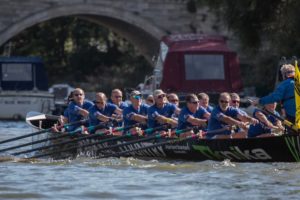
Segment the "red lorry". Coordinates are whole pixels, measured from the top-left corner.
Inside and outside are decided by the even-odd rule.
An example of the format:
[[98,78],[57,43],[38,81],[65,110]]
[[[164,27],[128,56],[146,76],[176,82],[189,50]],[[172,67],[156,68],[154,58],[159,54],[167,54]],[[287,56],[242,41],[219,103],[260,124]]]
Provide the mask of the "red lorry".
[[236,53],[228,48],[225,38],[221,36],[214,36],[198,34],[180,34],[176,35],[170,35],[162,38],[160,46],[160,50],[154,70],[154,74],[149,77],[146,77],[145,82],[139,85],[141,90],[145,94],[151,94],[153,90],[160,88],[167,92],[175,92],[180,94],[205,92],[210,94],[214,94],[222,92],[241,92],[242,88],[242,83],[240,73],[239,61]]

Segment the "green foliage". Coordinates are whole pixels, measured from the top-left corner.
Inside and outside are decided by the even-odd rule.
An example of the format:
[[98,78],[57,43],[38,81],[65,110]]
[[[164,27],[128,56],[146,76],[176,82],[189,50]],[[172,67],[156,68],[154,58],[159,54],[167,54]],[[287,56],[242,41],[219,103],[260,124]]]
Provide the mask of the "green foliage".
[[298,35],[300,31],[299,9],[300,5],[300,1],[294,0],[244,0],[240,1],[236,0],[226,0],[222,1],[218,0],[197,0],[197,6],[208,6],[224,21],[227,26],[241,42],[241,52],[249,58],[246,58],[252,62],[252,68],[243,68],[246,81],[246,86],[255,86],[259,95],[265,94],[267,91],[273,90],[276,76],[276,71],[280,57],[283,56],[289,57],[294,56],[300,56],[298,52],[300,52],[300,39]]
[[135,48],[131,44],[105,28],[90,22],[74,17],[65,17],[55,19],[41,23],[25,30],[10,41],[13,45],[13,47],[11,55],[16,56],[40,56],[44,59],[48,72],[51,84],[56,83],[66,82],[76,87],[81,86],[83,82],[86,87],[85,90],[110,92],[111,88],[134,87],[143,79],[145,75],[151,72],[152,68],[146,60],[136,52]]

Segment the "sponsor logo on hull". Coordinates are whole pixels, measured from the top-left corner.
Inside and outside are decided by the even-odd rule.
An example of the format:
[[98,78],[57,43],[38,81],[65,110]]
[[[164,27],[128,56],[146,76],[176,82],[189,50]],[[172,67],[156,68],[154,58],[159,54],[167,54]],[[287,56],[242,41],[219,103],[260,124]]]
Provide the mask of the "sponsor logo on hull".
[[243,161],[252,160],[272,160],[272,158],[264,149],[260,148],[249,149],[241,150],[239,147],[235,146],[230,147],[228,151],[216,151],[212,150],[207,146],[197,145],[193,145],[193,148],[209,159],[216,160],[230,159],[233,160],[245,160]]

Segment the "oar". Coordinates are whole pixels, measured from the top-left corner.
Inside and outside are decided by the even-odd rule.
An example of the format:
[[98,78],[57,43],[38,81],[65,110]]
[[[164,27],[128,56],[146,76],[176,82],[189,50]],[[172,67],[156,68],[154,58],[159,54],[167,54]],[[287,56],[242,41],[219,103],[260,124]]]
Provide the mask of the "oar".
[[[133,135],[129,133],[127,133],[121,136],[109,138],[94,142],[82,145],[71,147],[60,150],[53,151],[48,153],[41,154],[30,157],[28,158],[38,158],[48,156],[55,154],[70,151],[79,148],[83,148],[91,146],[93,146],[107,142],[113,141],[115,140],[119,140],[127,137],[131,137]],[[149,133],[163,128],[166,125],[163,125],[158,127],[152,128],[150,128],[142,131],[145,133]],[[117,128],[112,131],[120,131],[124,130],[124,128]],[[133,125],[131,126],[136,126],[137,124]],[[131,127],[130,125],[129,127]],[[127,126],[126,128],[128,128]]]
[[[10,150],[18,148],[32,145],[40,143],[49,141],[58,139],[70,136],[71,135],[77,134],[78,133],[82,131],[83,130],[74,130],[76,131],[68,132],[55,132],[55,134],[60,134],[62,135],[54,136],[52,137],[39,140],[38,140],[31,142],[26,143],[15,146],[10,147],[2,149],[0,149],[0,152],[4,152]],[[102,126],[106,124],[106,122],[100,124],[102,125]]]
[[[80,130],[76,130],[72,132],[57,132],[54,134],[62,134],[57,136],[52,137],[39,140],[38,140],[15,146],[6,148],[4,149],[0,149],[0,152],[2,152],[18,148],[27,146],[36,144],[44,142],[58,139],[70,136],[71,135],[77,134],[78,133],[82,131]],[[107,123],[105,122],[106,123],[101,123],[101,125],[105,125]]]
[[[46,129],[39,131],[31,133],[16,137],[1,141],[0,140],[0,144],[1,144],[17,140],[33,136],[48,132],[52,130],[52,128],[47,128],[49,129]],[[86,120],[81,120],[79,121],[78,121],[70,123],[63,125],[58,126],[57,128],[64,128],[68,126],[77,124],[81,123],[82,124],[86,122]]]
[[67,134],[69,133],[64,133],[62,134],[61,134],[57,136],[52,137],[39,140],[38,140],[31,142],[26,143],[19,145],[6,148],[2,149],[0,149],[0,152],[4,152],[9,150],[13,150],[14,149],[23,147],[32,145],[40,143],[49,141],[54,140],[61,138],[63,138],[71,135]]
[[[120,131],[130,128],[136,125],[131,125],[131,126],[116,128],[117,129],[107,130],[96,134],[92,134],[77,138],[70,140],[48,145],[49,146],[44,146],[31,149],[18,152],[11,154],[15,156],[18,155],[35,151],[42,150],[57,146],[64,145],[70,143],[76,142],[87,139],[92,138],[93,138],[112,132]],[[90,132],[91,131],[96,130],[103,127],[103,124],[99,124],[99,125],[87,127],[86,130]],[[74,131],[69,133],[68,135],[74,135],[78,133],[82,132],[82,130],[76,130]]]
[[260,111],[267,115],[271,115],[282,122],[287,128],[291,130],[295,133],[298,133],[298,131],[296,127],[295,127],[293,123],[285,119],[280,116],[278,116],[271,112],[265,109],[266,110],[259,109],[259,111]]

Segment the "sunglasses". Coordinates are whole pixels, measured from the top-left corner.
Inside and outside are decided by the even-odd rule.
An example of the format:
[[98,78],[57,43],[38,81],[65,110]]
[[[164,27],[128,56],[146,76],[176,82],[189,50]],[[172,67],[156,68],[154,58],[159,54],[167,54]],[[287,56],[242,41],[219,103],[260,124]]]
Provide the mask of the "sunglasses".
[[104,104],[104,102],[95,101],[95,104]]
[[84,95],[80,93],[78,94],[74,94],[74,96],[82,96]]
[[200,102],[198,101],[192,101],[188,103],[197,104]]
[[224,104],[228,104],[230,102],[228,101],[220,100],[219,102]]
[[141,95],[140,95],[131,96],[135,99],[140,100],[141,99]]
[[160,99],[166,97],[166,95],[162,94],[163,95],[159,95],[156,97]]
[[232,100],[232,103],[240,103],[240,101],[238,100]]
[[296,71],[287,71],[286,74],[294,73]]

